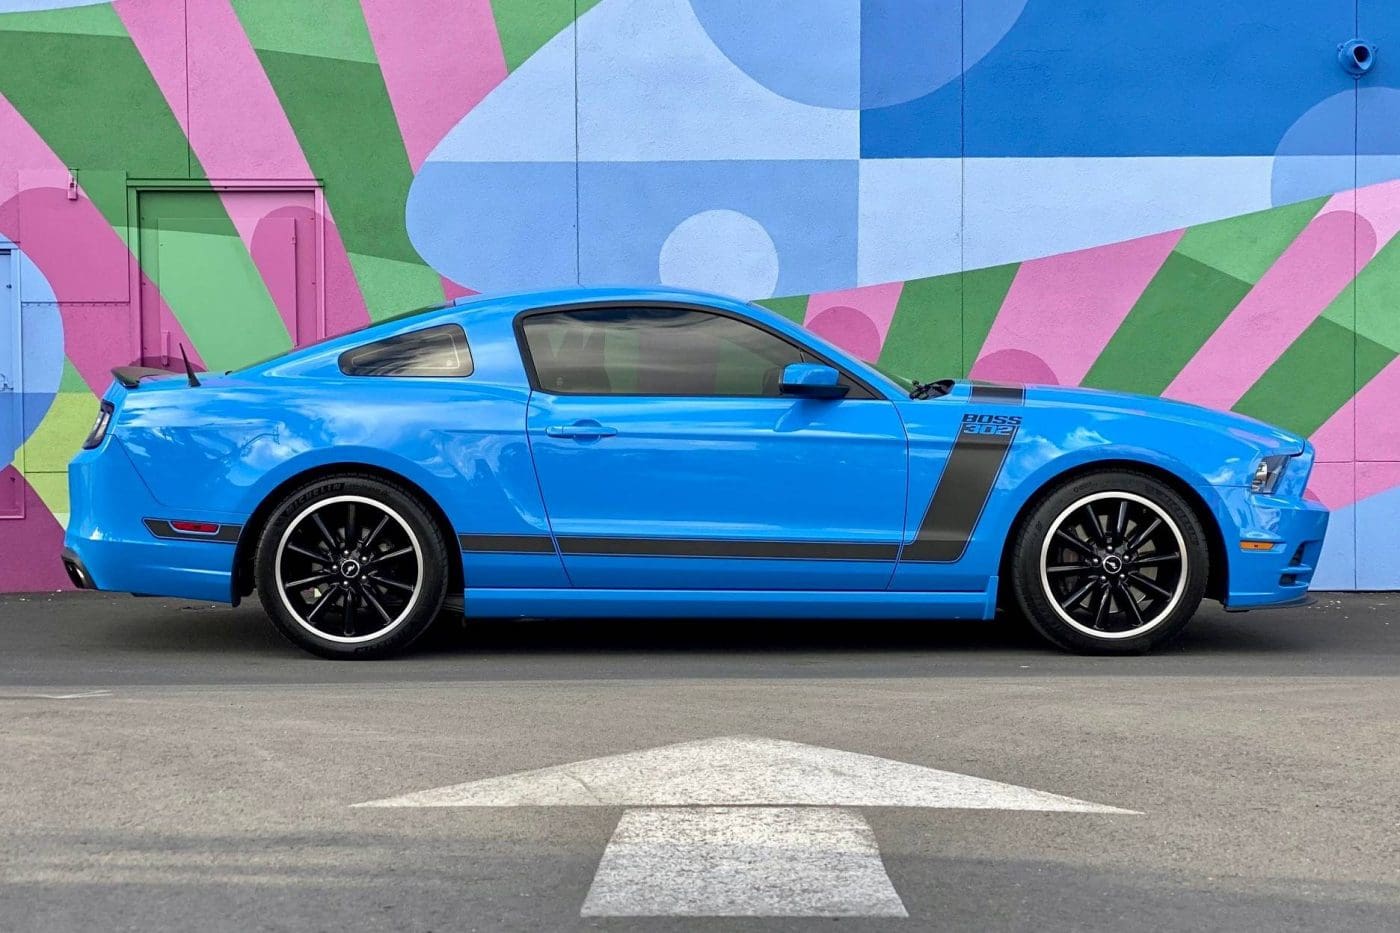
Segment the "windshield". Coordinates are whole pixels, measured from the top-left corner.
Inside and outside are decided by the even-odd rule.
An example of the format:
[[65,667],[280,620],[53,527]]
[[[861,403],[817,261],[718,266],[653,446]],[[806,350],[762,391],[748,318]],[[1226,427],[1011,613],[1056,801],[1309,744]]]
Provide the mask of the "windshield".
[[914,380],[900,373],[895,372],[884,366],[878,363],[872,362],[866,364],[895,383],[907,392],[914,390]]

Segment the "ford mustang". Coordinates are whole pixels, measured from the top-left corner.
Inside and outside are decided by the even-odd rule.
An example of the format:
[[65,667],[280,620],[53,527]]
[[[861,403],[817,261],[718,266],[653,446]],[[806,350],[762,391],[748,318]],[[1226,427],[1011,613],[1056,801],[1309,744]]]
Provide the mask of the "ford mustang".
[[577,288],[507,296],[478,296],[393,318],[224,375],[119,367],[83,449],[70,465],[71,513],[62,560],[77,587],[235,603],[255,592],[277,628],[293,642],[322,657],[383,657],[405,649],[457,598],[470,617],[725,617],[990,619],[1000,608],[1023,617],[1056,646],[1086,653],[1142,653],[1177,636],[1206,597],[1234,610],[1304,602],[1329,513],[1303,496],[1315,452],[1305,439],[1253,420],[1161,399],[1062,387],[903,379],[853,357],[772,311],[726,297],[679,290]]

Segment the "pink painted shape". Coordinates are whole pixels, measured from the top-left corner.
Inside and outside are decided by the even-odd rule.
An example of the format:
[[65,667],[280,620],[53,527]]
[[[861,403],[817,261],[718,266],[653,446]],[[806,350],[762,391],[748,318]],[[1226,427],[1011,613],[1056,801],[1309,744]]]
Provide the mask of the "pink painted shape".
[[[297,224],[308,228],[315,214],[311,211],[296,207],[285,207],[261,219],[251,238],[251,255],[295,344],[309,342],[320,335],[302,332],[298,318],[304,314],[303,319],[314,327],[315,317],[314,277],[311,269],[302,269],[295,251],[301,244],[291,242],[291,232]],[[299,306],[299,291],[312,307],[303,309]]]
[[[228,0],[186,0],[184,17],[188,38],[188,82],[183,71],[166,66],[163,61],[172,43],[169,33],[178,17],[145,12],[147,5],[180,8],[178,4],[150,4],[142,0],[117,0],[123,20],[172,108],[179,107],[188,93],[190,118],[188,131],[192,147],[206,175],[213,179],[249,179],[313,183],[313,174],[283,108]],[[328,210],[324,225],[324,296],[327,332],[334,333],[368,324],[369,316],[356,278],[343,273],[351,267],[344,246]],[[220,191],[224,205],[251,255],[257,221],[269,212],[244,210],[246,192],[235,190]],[[295,308],[277,305],[284,322],[294,322]],[[279,290],[276,280],[264,277],[270,292]],[[289,323],[289,333],[297,334],[293,323]],[[306,195],[288,193],[293,200]]]
[[1356,488],[1355,495],[1357,501],[1385,492],[1400,485],[1400,462],[1390,461],[1363,462],[1356,463]]
[[[1355,212],[1369,223],[1374,233],[1374,243],[1370,252],[1358,249],[1356,264],[1358,270],[1371,260],[1400,230],[1400,179],[1386,182],[1357,189],[1354,193]],[[1339,210],[1347,195],[1343,194],[1334,197],[1324,211],[1337,204]]]
[[361,4],[413,171],[417,172],[435,145],[481,100],[506,77],[506,66],[490,0],[363,0]]
[[440,276],[442,288],[447,301],[451,301],[461,297],[465,297],[480,294],[475,290],[461,285],[444,276]]
[[830,341],[860,359],[870,361],[878,358],[881,346],[881,336],[876,324],[862,311],[847,306],[837,306],[825,309],[806,322],[806,326],[814,333]]
[[1181,229],[1133,240],[1024,262],[1019,269],[970,375],[985,377],[985,360],[1004,350],[1021,350],[1033,353],[1056,375],[1059,384],[1078,385],[1184,233]]
[[826,309],[844,307],[858,310],[875,325],[881,342],[883,342],[897,307],[904,285],[903,281],[814,294],[810,295],[804,321],[811,322]]
[[[1337,410],[1310,438],[1316,449],[1318,461],[1331,462],[1348,462],[1358,458],[1355,424],[1357,412],[1357,396]],[[1387,416],[1374,426],[1382,434],[1392,419],[1389,415],[1395,404],[1391,400]]]
[[1320,502],[1330,509],[1337,509],[1352,504],[1356,499],[1355,464],[1350,462],[1317,463],[1309,479],[1306,497]]
[[977,363],[977,373],[979,378],[997,381],[1019,382],[1030,384],[1052,385],[1059,384],[1057,375],[1042,358],[1031,352],[1017,349],[1010,349],[997,351],[980,359]]
[[187,60],[186,37],[186,13],[184,4],[146,0],[115,0],[112,5],[141,54],[148,68],[164,95],[182,131],[189,133],[189,102],[185,92]]
[[[1400,419],[1397,415],[1397,402],[1400,398],[1400,358],[1393,360],[1358,391],[1354,398],[1330,417],[1310,438],[1318,448],[1320,460],[1326,452],[1328,459],[1354,458],[1364,461],[1400,461]],[[1367,425],[1367,430],[1359,435],[1354,434],[1357,422]]]
[[25,517],[21,519],[0,520],[0,567],[0,592],[40,592],[72,589],[58,558],[65,533],[53,515],[18,470],[8,465],[0,473],[0,486],[4,491],[3,498],[9,499],[12,492],[24,502]]
[[1348,210],[1329,210],[1316,216],[1192,358],[1163,393],[1167,396],[1221,409],[1230,409],[1355,277],[1355,255],[1373,255],[1377,241],[1369,222]]

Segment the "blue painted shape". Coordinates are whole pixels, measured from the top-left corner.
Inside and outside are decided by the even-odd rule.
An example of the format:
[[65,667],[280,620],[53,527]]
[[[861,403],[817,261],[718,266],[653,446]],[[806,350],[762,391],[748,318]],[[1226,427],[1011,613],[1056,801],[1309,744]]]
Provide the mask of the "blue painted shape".
[[1352,507],[1355,517],[1355,588],[1365,590],[1387,590],[1400,588],[1400,551],[1396,546],[1397,529],[1400,529],[1400,486],[1359,501]]
[[[53,290],[42,273],[24,253],[15,246],[0,241],[0,466],[10,464],[18,448],[37,427],[50,407],[58,390],[64,363],[64,337],[61,317]],[[23,341],[14,340],[22,333]]]
[[[829,614],[904,615],[926,594],[929,614],[989,615],[1000,562],[1016,517],[1032,496],[1070,471],[1102,462],[1135,462],[1172,473],[1198,494],[1227,544],[1229,606],[1246,607],[1292,602],[1307,588],[1306,571],[1287,564],[1300,544],[1311,567],[1327,525],[1327,510],[1300,498],[1314,451],[1301,437],[1246,418],[1167,400],[1059,387],[988,391],[960,382],[938,399],[913,400],[880,373],[776,313],[720,296],[671,289],[567,288],[547,292],[473,298],[314,344],[230,375],[210,375],[195,389],[178,377],[149,380],[133,391],[115,385],[105,394],[116,410],[105,441],[75,458],[69,470],[74,512],[65,540],[102,588],[229,600],[233,547],[153,539],[140,520],[153,515],[245,525],[256,506],[308,468],[374,466],[400,475],[440,506],[457,534],[525,542],[519,554],[463,556],[467,579],[495,612],[512,605],[502,590],[518,590],[518,610],[570,615],[694,612],[705,605],[697,590],[714,589],[716,614],[738,612],[744,590],[754,590],[754,612],[807,615],[825,592],[861,594],[823,604]],[[752,397],[552,396],[529,385],[514,326],[522,311],[593,302],[612,304],[676,303],[748,319],[869,385],[869,392],[840,401]],[[986,501],[946,560],[921,549],[924,515],[951,463],[968,424],[1001,425],[1012,414],[1021,419],[1004,457],[983,474]],[[345,377],[336,363],[344,349],[447,321],[463,326],[472,345],[476,371],[467,378]],[[1261,455],[1297,456],[1289,484],[1271,497],[1249,494],[1248,481]],[[617,431],[588,439],[550,436],[548,426],[582,421]],[[1230,544],[1245,538],[1280,542],[1268,555],[1245,555]],[[889,589],[888,602],[869,595]]]
[[[1170,4],[1066,3],[1055,0],[1031,0],[1004,40],[965,74],[966,152],[971,157],[1103,155],[1271,155],[1286,131],[1306,108],[1356,83],[1337,67],[1331,44],[1319,48],[1318,37],[1334,37],[1332,44],[1353,33],[1356,11],[1355,0],[1282,0],[1262,6],[1254,0],[1182,0]],[[867,126],[863,125],[863,151],[893,151],[896,139],[866,140]],[[928,139],[911,137],[909,155],[929,155]],[[951,84],[934,93],[956,100],[958,88]],[[969,21],[975,19],[975,5],[968,4]]]
[[[669,235],[686,219],[705,210],[732,210],[748,216],[763,227],[777,250],[779,273],[773,294],[787,295],[847,287],[854,284],[856,275],[858,166],[855,161],[720,161],[712,162],[584,163],[579,166],[580,277],[586,283],[660,284],[660,254]],[[749,277],[739,265],[744,258],[736,255],[733,279],[725,279],[721,271],[712,288],[740,291]],[[526,264],[512,267],[521,283],[534,281]]]
[[430,162],[424,165],[410,189],[405,222],[416,251],[439,273],[481,291],[516,289],[533,285],[570,283],[578,280],[575,227],[576,171],[573,162]]

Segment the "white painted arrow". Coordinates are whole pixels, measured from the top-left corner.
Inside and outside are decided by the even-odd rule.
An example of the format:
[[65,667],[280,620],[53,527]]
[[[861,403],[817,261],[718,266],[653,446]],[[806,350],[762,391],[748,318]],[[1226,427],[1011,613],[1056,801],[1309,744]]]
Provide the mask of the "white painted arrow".
[[1134,812],[1014,785],[868,755],[754,736],[732,736],[676,744],[459,784],[363,803],[359,807],[629,806],[607,846],[581,913],[591,916],[908,916],[882,864],[871,827],[858,812],[844,808],[874,806],[1129,814]]

